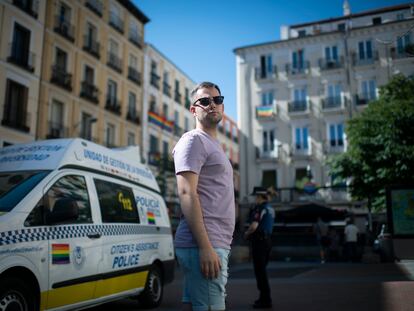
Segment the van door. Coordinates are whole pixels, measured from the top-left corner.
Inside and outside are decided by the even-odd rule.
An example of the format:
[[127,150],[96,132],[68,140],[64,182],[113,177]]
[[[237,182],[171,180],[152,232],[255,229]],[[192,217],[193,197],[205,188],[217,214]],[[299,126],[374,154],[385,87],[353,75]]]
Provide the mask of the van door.
[[105,179],[101,176],[94,178],[94,182],[98,197],[102,221],[102,227],[105,233],[102,240],[103,259],[99,267],[99,272],[103,277],[97,284],[95,298],[125,292],[132,293],[138,288],[144,288],[146,279],[148,267],[143,267],[144,263],[141,259],[140,250],[137,246],[141,240],[141,226],[132,188],[126,183]]
[[101,258],[101,235],[93,221],[89,194],[85,177],[77,174],[71,174],[54,178],[52,186],[46,189],[43,200],[46,211],[46,220],[49,225],[49,288],[47,308],[55,308],[60,306],[73,304],[92,299],[94,294],[98,270],[98,265]]

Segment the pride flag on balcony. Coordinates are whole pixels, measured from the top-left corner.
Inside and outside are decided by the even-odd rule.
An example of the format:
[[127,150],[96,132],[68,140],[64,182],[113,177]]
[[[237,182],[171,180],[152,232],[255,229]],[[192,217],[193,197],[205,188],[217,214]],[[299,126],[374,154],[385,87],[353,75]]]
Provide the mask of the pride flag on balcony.
[[274,113],[274,107],[272,106],[260,106],[256,107],[256,116],[259,117],[263,118],[268,117],[272,117]]
[[149,122],[154,124],[164,129],[169,132],[172,132],[174,126],[174,122],[168,120],[162,116],[159,115],[154,112],[149,111],[148,114],[148,118]]

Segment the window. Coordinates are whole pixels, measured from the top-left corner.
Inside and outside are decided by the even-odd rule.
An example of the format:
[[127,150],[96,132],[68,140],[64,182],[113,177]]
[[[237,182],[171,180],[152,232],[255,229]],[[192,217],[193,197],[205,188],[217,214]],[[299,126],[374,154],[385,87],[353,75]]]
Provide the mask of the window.
[[405,53],[406,48],[410,45],[411,41],[410,35],[412,34],[408,33],[401,37],[398,37],[397,40],[397,51],[400,55],[401,54]]
[[97,119],[93,119],[91,115],[87,113],[83,112],[82,114],[81,121],[81,131],[80,136],[85,139],[90,140],[92,140],[92,121]]
[[295,149],[299,151],[299,150],[306,151],[309,149],[308,142],[308,128],[306,127],[302,127],[298,128],[295,128]]
[[403,20],[404,20],[404,14],[402,13],[397,13],[396,19],[400,21]]
[[169,146],[168,142],[164,141],[163,142],[163,156],[164,158],[168,158],[169,152]]
[[341,97],[342,89],[341,84],[337,83],[339,84],[329,84],[327,87],[327,102],[328,106],[333,106],[340,105],[341,103]]
[[333,147],[343,147],[344,145],[344,127],[343,123],[338,123],[340,124],[330,124],[329,127],[329,136],[330,146]]
[[91,67],[87,65],[85,65],[84,70],[84,81],[88,83],[89,85],[93,85],[94,83],[94,69]]
[[165,103],[163,103],[163,116],[168,119],[169,109],[167,108],[169,108],[167,104]]
[[372,42],[371,40],[367,40],[365,41],[361,41],[358,43],[359,53],[359,59],[361,60],[372,59],[373,57]]
[[140,222],[133,191],[131,188],[111,182],[95,179],[94,180],[95,186],[97,191],[102,218],[102,223],[107,223],[111,222],[118,223],[138,223]]
[[150,151],[151,153],[158,152],[159,150],[158,138],[156,136],[152,135],[150,135]]
[[294,89],[294,94],[293,92],[294,98],[294,102],[297,103],[306,104],[307,98],[307,88],[305,87],[306,88]]
[[94,47],[96,45],[97,37],[97,28],[92,24],[88,22],[87,21],[86,32],[86,43],[85,45],[90,48]]
[[135,139],[135,134],[131,132],[128,132],[127,137],[127,142],[128,146],[134,145],[136,144]]
[[179,124],[179,113],[180,112],[176,111],[174,113],[174,121],[176,126],[180,125]]
[[306,30],[299,30],[298,32],[298,36],[301,37],[305,37],[306,35]]
[[6,96],[5,98],[2,125],[10,126],[27,132],[30,130],[26,123],[27,113],[28,91],[27,87],[12,80],[7,79],[6,86]]
[[116,105],[117,95],[117,86],[116,82],[112,81],[113,80],[108,80],[108,88],[107,99],[110,106],[114,106]]
[[338,61],[338,50],[337,46],[327,46],[329,47],[325,47],[325,57],[326,61]]
[[138,59],[135,55],[131,54],[130,53],[129,63],[131,68],[136,69],[138,68]]
[[337,25],[338,32],[339,31],[345,31],[346,29],[346,24],[345,23],[341,23]]
[[137,22],[131,18],[130,20],[129,29],[129,38],[132,42],[136,44],[140,44],[140,38],[139,31],[139,27]]
[[59,48],[56,48],[56,65],[57,69],[61,72],[66,72],[67,65],[68,55],[66,52]]
[[85,179],[83,176],[73,175],[68,175],[61,178],[52,185],[52,186],[37,204],[25,221],[25,226],[37,226],[44,225],[43,218],[42,216],[44,212],[48,213],[57,213],[66,211],[68,208],[72,208],[74,204],[67,204],[68,200],[74,200],[78,210],[78,216],[76,220],[72,220],[64,223],[65,224],[71,223],[75,224],[84,223],[92,223],[92,219],[91,210],[88,192]]
[[262,181],[261,185],[266,188],[272,187],[277,188],[277,171],[275,170],[266,170],[262,172]]
[[65,3],[61,2],[60,1],[58,13],[59,20],[61,23],[65,23],[69,24],[71,20],[71,8],[66,5]]
[[265,92],[263,93],[262,94],[262,106],[269,106],[273,105],[274,96],[273,92]]
[[260,58],[260,78],[265,78],[271,76],[271,75],[273,72],[272,55],[262,55]]
[[185,117],[184,122],[185,120],[184,124],[184,128],[186,132],[189,130],[189,121],[188,117]]
[[292,68],[297,69],[303,69],[305,68],[304,51],[305,50],[301,49],[297,51],[294,51],[292,54]]
[[118,56],[119,46],[117,42],[111,39],[109,41],[109,51],[111,55]]
[[128,116],[131,118],[135,118],[136,116],[136,97],[135,93],[131,92],[129,92],[128,95]]
[[64,137],[63,129],[63,125],[64,121],[63,122],[64,114],[64,105],[62,102],[55,100],[52,101],[51,110],[51,120],[49,126],[49,134],[50,138],[57,138]]
[[382,21],[381,17],[376,17],[372,19],[373,26],[374,25],[379,25],[383,22]]
[[13,43],[12,41],[10,60],[22,66],[27,67],[33,64],[29,64],[32,60],[29,59],[30,35],[30,31],[21,25],[17,23],[15,23],[13,35]]
[[362,98],[368,100],[372,100],[376,99],[377,95],[376,94],[376,81],[374,80],[367,80],[361,82]]
[[262,144],[263,156],[269,156],[274,150],[275,152],[275,135],[274,130],[266,130],[268,131],[263,131],[263,140]]
[[115,125],[108,123],[106,127],[106,145],[109,147],[114,147],[115,145]]

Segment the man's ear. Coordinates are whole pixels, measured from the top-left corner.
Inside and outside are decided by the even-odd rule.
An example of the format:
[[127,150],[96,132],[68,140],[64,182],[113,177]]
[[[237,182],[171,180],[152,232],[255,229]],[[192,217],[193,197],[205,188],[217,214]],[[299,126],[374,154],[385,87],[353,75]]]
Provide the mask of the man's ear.
[[192,105],[190,108],[190,112],[193,114],[195,114],[195,106]]

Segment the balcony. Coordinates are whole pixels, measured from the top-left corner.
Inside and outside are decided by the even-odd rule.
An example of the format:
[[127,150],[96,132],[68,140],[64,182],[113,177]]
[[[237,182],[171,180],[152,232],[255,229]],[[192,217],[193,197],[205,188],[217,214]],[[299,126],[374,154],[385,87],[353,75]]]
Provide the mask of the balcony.
[[167,82],[163,82],[163,94],[169,97],[171,97],[171,87]]
[[20,46],[14,42],[10,44],[9,45],[9,56],[7,59],[7,61],[16,65],[30,72],[34,72],[35,54],[31,52],[25,53],[21,50]]
[[89,9],[100,17],[102,17],[103,7],[102,1],[98,0],[86,0],[85,4],[88,9],[89,7]]
[[294,67],[294,65],[290,63],[286,64],[286,71],[287,75],[292,76],[302,75],[306,75],[309,74],[310,70],[310,62],[308,61],[304,61],[303,63],[297,64]]
[[130,31],[129,34],[128,39],[129,37],[129,41],[139,48],[142,49],[143,45],[143,41],[140,35],[135,31]]
[[368,94],[358,94],[360,95],[355,95],[355,105],[358,106],[362,106],[367,105],[370,101],[375,100],[375,96],[376,97],[373,93],[370,97]]
[[55,18],[55,22],[54,31],[70,41],[73,42],[75,41],[74,36],[74,27],[70,22],[63,19],[60,16],[56,15]]
[[107,64],[108,66],[113,69],[119,73],[122,73],[122,61],[115,53],[109,52],[108,51],[108,55]]
[[48,128],[49,128],[48,133],[46,137],[48,139],[63,138],[68,137],[68,128],[64,127],[63,124],[51,121],[49,121]]
[[362,60],[356,52],[352,52],[351,54],[352,62],[353,66],[364,66],[371,65],[375,64],[376,60],[377,62],[379,58],[378,53],[378,51],[373,51],[371,57],[364,56],[366,57],[362,58]]
[[[20,131],[28,133],[29,131],[30,133],[30,126],[29,126],[31,118],[31,114],[24,111],[23,111],[17,115],[10,115],[10,113],[5,113],[1,122],[1,125],[16,129]],[[23,103],[21,102],[19,103],[12,103],[12,104],[17,106],[18,111],[23,110]]]
[[259,120],[272,120],[276,117],[277,113],[277,108],[276,104],[272,104],[274,105],[267,105],[257,106],[256,109],[256,118]]
[[138,125],[140,125],[141,122],[140,121],[139,113],[135,110],[130,109],[127,113],[127,117],[126,115],[127,120]]
[[95,40],[88,35],[84,35],[84,41],[83,50],[87,52],[98,59],[100,59],[100,43]]
[[13,5],[14,5],[19,8],[23,11],[31,16],[36,19],[37,19],[38,15],[38,8],[39,4],[38,0],[31,0],[33,1],[25,0],[13,0]]
[[270,161],[274,161],[278,159],[278,148],[277,146],[273,146],[273,150],[265,150],[267,151],[262,150],[257,147],[256,148],[256,160],[262,162]]
[[321,105],[323,110],[327,110],[340,109],[344,108],[344,101],[341,96],[338,96],[334,97],[327,97],[321,100]]
[[129,66],[128,69],[128,79],[132,81],[138,85],[140,86],[142,83],[141,79],[141,75],[140,72],[133,67]]
[[344,67],[344,58],[342,57],[341,56],[339,60],[328,60],[323,58],[319,59],[319,64],[320,70],[324,71],[327,70],[339,69]]
[[106,109],[118,115],[121,115],[121,103],[115,96],[109,95],[108,94],[106,101],[105,109]]
[[160,87],[159,83],[160,79],[160,76],[155,73],[156,72],[151,72],[150,75],[150,84],[156,88],[159,89]]
[[174,173],[175,172],[174,165],[174,161],[170,160],[168,156],[169,155],[161,155],[161,153],[157,151],[150,151],[148,154],[148,163],[153,166],[155,166],[161,170],[161,171],[165,171]]
[[272,66],[271,71],[267,71],[263,69],[265,68],[257,67],[255,69],[255,79],[256,81],[273,79],[277,79],[278,75],[277,66]]
[[182,96],[180,92],[176,90],[175,92],[174,99],[177,103],[181,104],[181,98]]
[[69,74],[66,70],[66,69],[56,65],[53,65],[52,68],[51,83],[53,83],[69,91],[72,91],[72,84],[71,86],[72,80],[72,74]]
[[403,49],[400,49],[393,47],[390,48],[390,52],[392,59],[399,59],[410,58],[414,57],[414,44],[408,44],[410,45],[406,45]]
[[116,30],[120,33],[123,34],[124,32],[124,24],[121,18],[112,12],[110,12],[109,19],[109,25],[110,25]]
[[293,101],[288,103],[288,112],[291,113],[305,113],[309,112],[309,110],[310,102],[306,101]]
[[97,87],[93,84],[87,81],[83,81],[81,84],[81,89],[80,96],[92,102],[93,103],[98,104],[99,102],[99,97],[98,99],[99,93],[99,91]]

